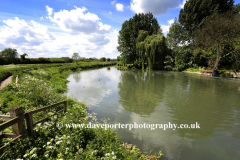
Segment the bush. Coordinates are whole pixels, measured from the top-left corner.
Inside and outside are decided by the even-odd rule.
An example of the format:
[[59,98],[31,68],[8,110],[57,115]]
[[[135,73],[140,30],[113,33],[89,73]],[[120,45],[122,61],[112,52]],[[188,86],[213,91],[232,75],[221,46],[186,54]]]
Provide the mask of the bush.
[[101,62],[105,62],[106,60],[106,58],[105,57],[101,57],[100,60]]
[[233,71],[235,72],[239,72],[240,70],[240,62],[238,61],[239,62],[234,62],[232,66]]
[[219,77],[222,77],[233,78],[233,74],[227,73],[223,73],[219,75],[221,76]]

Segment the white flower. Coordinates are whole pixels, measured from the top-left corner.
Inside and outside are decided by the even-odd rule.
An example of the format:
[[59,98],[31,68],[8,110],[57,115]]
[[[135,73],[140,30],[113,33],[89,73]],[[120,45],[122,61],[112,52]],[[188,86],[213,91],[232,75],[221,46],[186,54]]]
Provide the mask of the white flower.
[[52,149],[53,147],[54,146],[49,146],[49,149]]
[[57,145],[63,141],[59,141],[55,143],[57,144]]
[[112,150],[112,155],[114,155],[114,152]]
[[33,148],[30,152],[31,155],[36,149],[37,148]]
[[49,155],[47,154],[45,155],[46,159]]
[[67,136],[67,138],[70,138],[70,136]]
[[116,156],[113,156],[112,159],[116,159]]
[[67,144],[70,144],[72,142],[68,141]]
[[106,157],[111,155],[109,154],[111,153],[106,153],[105,155]]
[[94,152],[98,152],[98,150],[94,150]]
[[34,154],[33,153],[32,157],[36,157],[38,155]]
[[49,141],[53,141],[54,139],[53,138]]
[[47,145],[50,145],[51,143],[52,142],[47,142]]
[[43,148],[47,146],[45,145],[44,145]]
[[66,150],[69,150],[69,148],[66,148]]
[[28,155],[26,154],[22,157],[26,158]]
[[24,160],[22,159],[15,159],[18,160]]

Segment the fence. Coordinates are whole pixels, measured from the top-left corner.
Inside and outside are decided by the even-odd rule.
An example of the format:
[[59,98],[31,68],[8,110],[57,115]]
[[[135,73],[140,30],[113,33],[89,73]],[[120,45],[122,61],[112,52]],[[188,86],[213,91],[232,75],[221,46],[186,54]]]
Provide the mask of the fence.
[[[29,136],[34,136],[34,132],[33,128],[39,123],[45,122],[48,118],[52,116],[56,113],[62,112],[62,111],[66,112],[67,108],[67,102],[66,100],[61,102],[53,104],[48,106],[24,113],[22,107],[18,107],[16,106],[9,109],[10,115],[11,116],[5,115],[0,115],[0,119],[1,118],[8,121],[1,124],[0,125],[0,131],[5,130],[3,129],[10,127],[11,125],[13,129],[13,133],[0,133],[0,138],[13,138],[10,142],[10,143],[18,139],[19,138],[26,138]],[[53,108],[61,104],[64,104],[64,108],[63,109],[58,111],[53,114],[42,119],[34,123],[33,120],[33,114],[43,111],[45,111],[48,109]],[[5,145],[0,148],[0,154],[2,154],[4,149],[7,146]],[[26,119],[27,129],[25,126],[25,118]]]

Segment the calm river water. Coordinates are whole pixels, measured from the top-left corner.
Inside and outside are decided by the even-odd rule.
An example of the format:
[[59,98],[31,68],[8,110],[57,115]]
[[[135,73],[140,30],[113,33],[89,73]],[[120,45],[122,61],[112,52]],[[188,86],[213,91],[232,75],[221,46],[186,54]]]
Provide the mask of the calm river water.
[[91,112],[97,113],[97,118],[99,121],[104,117],[110,119],[109,124],[135,124],[170,124],[191,124],[200,123],[200,129],[165,129],[158,128],[154,130],[150,128],[116,129],[118,137],[125,142],[136,144],[141,151],[155,153],[162,149],[163,155],[162,160],[211,160],[240,160],[240,91],[237,90],[240,86],[240,80],[228,78],[218,78],[202,75],[179,72],[157,71],[145,72],[141,70],[131,71],[123,71],[117,70],[114,66],[109,69],[105,68],[76,72],[69,76],[68,90],[67,95],[87,104]]

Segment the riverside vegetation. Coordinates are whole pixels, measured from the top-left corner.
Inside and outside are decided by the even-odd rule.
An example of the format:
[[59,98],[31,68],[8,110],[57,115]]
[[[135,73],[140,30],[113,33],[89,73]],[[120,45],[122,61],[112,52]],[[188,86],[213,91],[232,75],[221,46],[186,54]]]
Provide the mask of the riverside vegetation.
[[[8,114],[8,109],[14,106],[21,106],[25,112],[58,102],[67,99],[67,113],[59,113],[42,124],[37,125],[34,129],[35,134],[34,137],[29,137],[25,139],[19,139],[9,144],[10,139],[1,139],[0,143],[1,145],[8,144],[0,158],[2,159],[155,159],[160,158],[162,154],[160,151],[158,155],[153,155],[149,156],[140,152],[138,148],[125,144],[121,144],[120,140],[116,137],[116,132],[110,129],[93,128],[89,129],[85,128],[67,128],[63,126],[59,127],[57,125],[58,123],[67,124],[71,123],[78,124],[86,124],[91,121],[93,123],[98,123],[95,116],[88,113],[87,111],[87,107],[84,103],[80,103],[73,99],[65,96],[63,92],[67,91],[67,81],[66,79],[72,71],[77,69],[81,70],[82,68],[107,65],[112,65],[115,64],[110,62],[106,63],[94,63],[74,64],[70,64],[62,66],[56,66],[52,63],[52,67],[34,70],[18,73],[19,79],[17,86],[13,83],[3,88],[0,92],[1,108],[0,106],[1,114]],[[42,118],[41,112],[32,118],[36,121]],[[9,127],[3,131],[6,132],[11,132],[11,128]],[[14,72],[13,77],[16,77],[17,72]],[[48,111],[48,114],[52,114],[52,111]],[[103,120],[105,124],[108,121]]]

